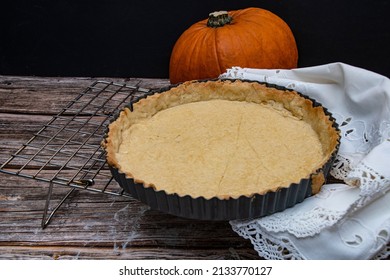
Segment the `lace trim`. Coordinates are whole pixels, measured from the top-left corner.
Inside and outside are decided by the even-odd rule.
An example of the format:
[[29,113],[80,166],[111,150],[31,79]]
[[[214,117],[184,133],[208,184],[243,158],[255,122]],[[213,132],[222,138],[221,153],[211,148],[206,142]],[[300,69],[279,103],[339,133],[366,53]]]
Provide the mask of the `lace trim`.
[[383,250],[376,255],[373,259],[382,260],[388,260],[390,257],[390,244],[388,244]]
[[351,160],[341,155],[337,155],[333,163],[332,169],[330,171],[330,175],[337,179],[345,181],[343,180],[345,180],[352,169],[352,165]]
[[351,205],[351,212],[363,207],[383,195],[390,190],[390,179],[385,177],[374,170],[363,162],[361,162],[358,166],[351,171],[345,181],[348,184],[358,186],[360,187],[360,198],[356,202]]
[[[232,223],[232,229],[245,239],[250,240],[254,247],[260,257],[270,260],[302,260],[306,259],[295,247],[292,243],[288,238],[275,238],[266,232],[262,231],[257,227],[253,224],[249,224],[245,226],[238,227],[238,226]],[[380,248],[376,254],[371,258],[378,260],[385,260],[390,258],[389,232],[385,230],[379,232],[377,238],[377,242],[382,249]],[[387,243],[387,245],[382,245]]]
[[234,223],[230,222],[234,231],[244,238],[250,240],[260,257],[270,260],[302,260],[303,258],[299,252],[292,244],[288,239],[284,239],[274,238],[270,235],[262,231],[257,227],[253,224],[249,224],[244,227],[237,227]]
[[287,232],[298,238],[310,237],[320,233],[323,229],[331,226],[337,223],[346,213],[346,211],[336,211],[320,207],[315,207],[310,211],[296,212],[292,215],[289,213],[281,212],[258,220],[258,225],[266,231],[279,232]]

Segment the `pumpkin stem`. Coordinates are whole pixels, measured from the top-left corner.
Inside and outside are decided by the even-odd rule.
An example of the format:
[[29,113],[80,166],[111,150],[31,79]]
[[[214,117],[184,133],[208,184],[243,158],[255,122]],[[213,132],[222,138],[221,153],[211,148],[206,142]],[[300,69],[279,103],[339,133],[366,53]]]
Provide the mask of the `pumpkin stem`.
[[225,24],[229,24],[232,22],[232,18],[228,13],[227,11],[217,11],[209,14],[209,17],[207,22],[207,26],[209,27],[216,28],[224,26]]

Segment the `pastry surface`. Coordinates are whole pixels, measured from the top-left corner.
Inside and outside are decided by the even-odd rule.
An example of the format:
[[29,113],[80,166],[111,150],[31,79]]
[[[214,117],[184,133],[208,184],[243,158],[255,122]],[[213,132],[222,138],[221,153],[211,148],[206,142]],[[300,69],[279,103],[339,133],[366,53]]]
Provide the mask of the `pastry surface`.
[[197,197],[230,196],[235,197],[257,193],[263,193],[274,187],[287,186],[292,182],[297,182],[312,171],[312,167],[321,163],[323,159],[321,144],[316,134],[306,122],[297,119],[286,112],[280,112],[269,106],[239,101],[214,100],[189,103],[160,111],[151,118],[134,125],[123,133],[123,140],[119,148],[117,157],[124,172],[131,172],[135,178],[142,178],[147,183],[152,183],[157,187],[162,186],[166,192]]

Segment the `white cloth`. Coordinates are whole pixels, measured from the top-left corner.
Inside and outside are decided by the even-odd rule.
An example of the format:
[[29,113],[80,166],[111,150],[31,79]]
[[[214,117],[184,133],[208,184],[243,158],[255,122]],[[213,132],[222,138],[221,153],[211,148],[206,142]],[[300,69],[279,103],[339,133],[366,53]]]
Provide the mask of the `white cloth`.
[[342,135],[339,152],[331,171],[334,177],[343,180],[344,184],[326,184],[318,194],[287,210],[263,218],[241,221],[230,221],[233,230],[243,237],[249,239],[260,256],[269,259],[359,259],[388,258],[390,254],[390,162],[390,80],[386,77],[366,70],[341,63],[334,63],[325,65],[289,70],[275,70],[253,69],[235,67],[220,76],[225,78],[255,80],[279,85],[296,90],[318,101],[332,113],[339,125]]

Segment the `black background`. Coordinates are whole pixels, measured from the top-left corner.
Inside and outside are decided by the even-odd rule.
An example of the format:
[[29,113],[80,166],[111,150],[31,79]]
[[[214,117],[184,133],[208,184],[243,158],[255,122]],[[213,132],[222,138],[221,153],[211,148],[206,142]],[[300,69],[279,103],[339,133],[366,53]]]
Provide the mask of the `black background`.
[[299,67],[310,66],[334,62],[342,62],[367,69],[389,77],[390,73],[390,28],[390,1],[363,0],[359,1],[303,0],[234,1],[220,0],[196,1],[110,0],[81,1],[52,0],[10,1],[1,1],[0,20],[0,75],[71,76],[142,77],[168,78],[169,56],[175,42],[182,32],[192,24],[207,17],[209,12],[220,10],[230,10],[248,7],[260,7],[272,11],[287,22],[295,35],[299,52]]

